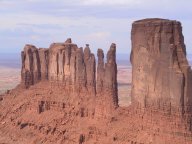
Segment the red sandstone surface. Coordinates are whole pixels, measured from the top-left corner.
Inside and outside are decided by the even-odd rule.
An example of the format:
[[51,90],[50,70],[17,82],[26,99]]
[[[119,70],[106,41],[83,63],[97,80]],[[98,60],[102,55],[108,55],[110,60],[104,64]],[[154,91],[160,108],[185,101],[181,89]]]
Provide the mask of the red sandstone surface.
[[[191,133],[186,131],[188,125],[176,115],[172,116],[167,113],[161,113],[156,110],[152,111],[145,111],[142,109],[131,107],[124,108],[120,107],[116,109],[110,117],[106,118],[97,118],[89,115],[88,110],[83,108],[83,106],[92,107],[92,103],[88,101],[88,95],[84,94],[78,95],[78,99],[75,95],[69,95],[68,93],[64,92],[62,88],[56,87],[53,88],[50,83],[45,82],[41,82],[36,85],[31,87],[27,90],[20,89],[14,90],[4,98],[0,108],[1,113],[0,134],[1,136],[0,141],[3,143],[18,144],[35,143],[56,143],[60,144],[65,143],[73,144],[78,143],[83,139],[83,143],[92,144],[114,144],[144,143],[174,143],[178,144],[185,143],[191,143]],[[39,107],[44,105],[43,112]],[[87,101],[82,101],[86,97]]]

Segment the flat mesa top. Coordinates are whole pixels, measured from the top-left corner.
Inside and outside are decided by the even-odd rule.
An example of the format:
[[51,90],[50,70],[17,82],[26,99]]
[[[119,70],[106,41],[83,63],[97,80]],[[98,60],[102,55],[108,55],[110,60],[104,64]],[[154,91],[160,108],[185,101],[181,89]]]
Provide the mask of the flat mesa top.
[[155,25],[166,24],[164,25],[169,24],[179,24],[180,26],[180,22],[175,20],[164,19],[158,18],[149,18],[140,20],[134,22],[133,25]]

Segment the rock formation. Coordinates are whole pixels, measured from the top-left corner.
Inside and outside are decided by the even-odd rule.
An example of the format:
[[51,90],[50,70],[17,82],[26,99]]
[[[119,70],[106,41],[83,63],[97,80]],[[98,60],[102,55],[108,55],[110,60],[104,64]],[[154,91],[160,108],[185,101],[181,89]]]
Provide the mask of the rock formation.
[[116,52],[116,45],[112,44],[107,54],[107,63],[104,62],[104,55],[101,49],[98,50],[98,58],[97,75],[96,72],[96,62],[94,54],[91,51],[88,44],[86,45],[85,49],[81,48],[78,48],[76,44],[73,44],[71,39],[67,39],[64,43],[55,43],[51,44],[49,49],[38,49],[34,46],[30,45],[26,45],[22,54],[22,85],[27,88],[35,84],[40,81],[45,80],[49,81],[57,85],[57,84],[62,85],[64,90],[77,93],[89,93],[90,96],[94,96],[98,95],[99,98],[107,99],[107,103],[101,101],[104,108],[107,105],[109,105],[108,110],[118,107],[117,75]]
[[104,89],[106,89],[105,92],[107,89],[107,94],[112,96],[112,101],[117,108],[118,104],[118,96],[117,79],[117,72],[116,55],[116,45],[114,44],[112,44],[109,51],[108,50],[107,57],[107,63],[105,65],[104,82]]
[[88,44],[87,44],[85,49],[84,50],[84,59],[86,71],[86,82],[87,88],[90,93],[96,94],[96,62],[94,54],[92,53],[91,52]]
[[190,90],[192,79],[191,69],[186,58],[186,51],[180,22],[162,19],[144,19],[133,23],[132,32],[132,50],[131,54],[132,70],[132,103],[127,107],[118,107],[118,100],[117,75],[116,52],[116,45],[112,44],[104,61],[104,54],[102,49],[98,49],[97,54],[98,58],[97,65],[95,56],[91,52],[88,43],[85,48],[80,48],[75,44],[73,44],[71,39],[67,39],[64,43],[52,43],[48,49],[38,48],[32,45],[26,45],[22,54],[22,69],[21,73],[22,79],[21,84],[14,89],[0,96],[0,143],[21,144],[31,143],[38,144],[64,144],[149,144],[192,144],[192,114],[191,105],[192,99]]
[[47,80],[48,78],[48,56],[49,54],[47,49],[42,48],[41,47],[38,51],[40,62],[40,70],[41,80]]
[[133,75],[132,80],[132,101],[142,107],[152,107],[153,109],[166,110],[170,113],[173,112],[182,112],[180,113],[192,112],[191,108],[192,100],[192,72],[190,67],[186,58],[186,50],[184,42],[184,38],[182,34],[182,27],[180,22],[162,19],[146,19],[134,22],[132,26],[131,38],[132,42],[132,50],[131,54],[132,72]]
[[104,83],[104,71],[105,73],[104,64],[104,54],[102,49],[98,49],[97,56],[98,56],[98,60],[97,73],[97,93],[101,93],[103,91]]
[[24,47],[24,51],[22,53],[22,73],[21,71],[22,82],[27,89],[29,86],[34,84],[38,82],[41,78],[40,65],[40,61],[38,51],[36,47],[32,45],[27,45]]
[[111,44],[110,48],[107,54],[107,61],[108,62],[104,63],[104,54],[102,49],[98,49],[97,56],[98,56],[97,75],[97,95],[96,116],[101,117],[103,116],[108,117],[118,106],[118,96],[117,77],[117,73],[116,54],[116,46],[113,42],[113,44]]

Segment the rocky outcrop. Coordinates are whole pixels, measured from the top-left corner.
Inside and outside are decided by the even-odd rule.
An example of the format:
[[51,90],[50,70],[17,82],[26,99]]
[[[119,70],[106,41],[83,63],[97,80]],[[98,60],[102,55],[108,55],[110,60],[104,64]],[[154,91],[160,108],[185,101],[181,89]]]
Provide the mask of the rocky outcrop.
[[178,112],[186,113],[192,111],[191,107],[192,101],[192,91],[190,87],[192,86],[192,72],[190,67],[186,58],[186,50],[182,33],[182,27],[180,22],[162,19],[146,19],[134,22],[132,26],[131,38],[132,42],[132,50],[131,54],[132,72],[132,102],[138,104],[142,107],[153,107],[153,109],[166,110],[171,113],[180,111]]
[[41,78],[40,65],[40,61],[38,51],[36,47],[32,45],[27,45],[24,47],[24,51],[22,53],[22,69],[21,74],[22,82],[27,89],[29,86],[34,84],[38,82]]
[[46,49],[42,48],[41,47],[38,51],[40,63],[40,70],[41,80],[47,80],[48,78],[48,63],[49,65],[48,61],[49,63],[48,57],[49,53],[47,52],[50,52]]
[[104,106],[107,112],[108,113],[118,106],[117,74],[116,53],[116,45],[112,44],[107,54],[107,60],[105,64],[104,59],[104,53],[100,48],[98,51],[98,58],[97,73],[96,70],[96,64],[95,55],[91,52],[88,43],[85,48],[78,48],[76,44],[73,44],[71,39],[67,39],[64,43],[54,43],[50,45],[49,49],[39,49],[34,46],[30,45],[26,45],[22,54],[22,85],[28,88],[33,85],[40,81],[45,80],[49,81],[55,86],[62,86],[64,91],[71,93],[75,93],[79,94],[84,93],[88,95],[93,98],[97,97],[99,102],[98,107],[102,110]]
[[86,85],[86,70],[84,60],[83,54],[84,56],[83,49],[84,48],[79,48],[78,50],[77,48],[76,57],[76,88],[79,93],[80,91],[85,89]]
[[91,52],[88,44],[87,44],[84,50],[84,59],[86,71],[86,82],[87,88],[90,93],[96,94],[96,62],[94,54],[92,53]]
[[103,91],[104,83],[104,71],[105,73],[104,64],[104,53],[102,49],[98,49],[97,54],[98,58],[97,73],[97,93],[101,93]]
[[111,95],[110,98],[112,95],[112,100],[114,104],[114,106],[118,107],[118,99],[117,94],[118,96],[117,78],[117,72],[116,55],[116,45],[114,44],[112,44],[109,51],[108,50],[107,57],[107,63],[105,65],[104,82],[104,88],[106,93],[107,91],[107,95]]
[[116,55],[116,45],[114,44],[112,44],[107,54],[107,61],[104,65],[104,54],[102,49],[98,49],[97,56],[98,54],[98,58],[97,75],[97,93],[100,94],[106,93],[106,95],[110,95],[111,99],[116,107],[118,104],[118,99],[117,94],[118,96],[117,79],[117,72]]
[[117,77],[117,73],[116,54],[116,45],[114,44],[112,44],[107,54],[107,61],[108,62],[104,63],[104,55],[103,50],[99,49],[98,50],[97,54],[98,56],[97,75],[97,94],[96,113],[96,117],[106,117],[110,116],[110,114],[114,112],[114,111],[118,106],[118,96]]

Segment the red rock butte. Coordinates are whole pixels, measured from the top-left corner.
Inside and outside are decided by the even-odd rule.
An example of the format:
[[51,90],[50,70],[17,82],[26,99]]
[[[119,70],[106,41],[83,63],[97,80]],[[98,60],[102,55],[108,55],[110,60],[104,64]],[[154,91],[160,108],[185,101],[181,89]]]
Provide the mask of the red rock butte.
[[69,39],[62,43],[52,43],[49,48],[37,48],[32,45],[26,45],[22,54],[21,84],[14,89],[0,97],[0,143],[23,144],[29,143],[36,144],[106,144],[167,144],[171,143],[180,144],[192,144],[192,137],[191,128],[192,124],[191,113],[192,93],[190,89],[192,81],[192,74],[191,69],[186,58],[186,50],[182,33],[181,22],[157,18],[140,20],[133,23],[131,32],[132,48],[130,59],[132,64],[132,74],[131,105],[127,107],[119,107],[118,102],[117,72],[116,55],[116,45],[112,43],[106,57],[106,63],[104,60],[104,54],[102,49],[98,49],[97,56],[97,65],[95,55],[91,52],[88,43],[84,49],[80,48]]
[[131,35],[132,43],[132,50],[131,59],[133,71],[132,83],[133,85],[132,92],[132,96],[133,102],[137,103],[143,107],[151,107],[156,108],[161,110],[165,110],[165,109],[171,113],[178,112],[185,113],[192,112],[191,106],[192,102],[192,72],[190,67],[186,58],[186,50],[184,42],[184,38],[182,34],[181,22],[162,19],[145,19],[133,23]]
[[[22,79],[21,84],[24,88],[28,88],[33,85],[41,81],[47,81],[51,82],[51,85],[56,86],[58,85],[63,88],[63,91],[67,91],[71,93],[75,93],[77,94],[84,93],[89,94],[89,97],[95,99],[97,94],[97,100],[100,98],[108,103],[104,105],[103,109],[108,108],[108,112],[104,115],[108,115],[109,111],[110,111],[118,107],[117,84],[117,75],[116,52],[116,46],[113,42],[107,54],[107,60],[105,64],[104,59],[103,49],[98,49],[98,53],[97,76],[96,80],[96,62],[94,54],[91,52],[88,43],[85,48],[78,48],[76,44],[73,44],[70,38],[63,43],[55,43],[51,44],[49,49],[39,49],[32,45],[26,45],[22,54],[22,69],[21,73]],[[100,95],[106,95],[104,97]]]

